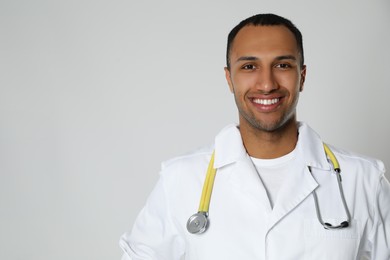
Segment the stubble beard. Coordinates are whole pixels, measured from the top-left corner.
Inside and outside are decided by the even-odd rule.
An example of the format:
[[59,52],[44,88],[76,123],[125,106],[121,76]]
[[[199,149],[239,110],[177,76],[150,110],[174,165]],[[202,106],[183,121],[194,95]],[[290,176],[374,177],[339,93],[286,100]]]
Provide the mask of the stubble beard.
[[268,122],[263,121],[265,120],[260,120],[256,118],[255,114],[251,111],[247,111],[241,106],[239,101],[235,98],[240,117],[240,125],[245,124],[249,127],[256,132],[260,131],[261,132],[266,132],[271,133],[276,132],[282,130],[284,126],[289,125],[290,121],[296,122],[296,107],[298,102],[299,96],[299,92],[295,98],[295,99],[291,105],[291,109],[287,111],[278,119],[274,121]]

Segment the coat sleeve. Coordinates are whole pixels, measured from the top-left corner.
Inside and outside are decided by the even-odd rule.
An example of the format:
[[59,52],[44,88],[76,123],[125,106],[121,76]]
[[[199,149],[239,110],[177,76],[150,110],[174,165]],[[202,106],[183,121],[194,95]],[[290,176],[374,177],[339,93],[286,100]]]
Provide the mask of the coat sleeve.
[[164,185],[164,176],[160,174],[160,178],[156,186],[149,197],[146,204],[139,214],[131,232],[127,232],[120,238],[120,246],[124,252],[122,260],[150,260],[154,259],[163,260],[178,260],[184,255],[185,245],[183,238],[181,238],[171,216],[169,208],[169,203],[167,196],[166,188]]
[[371,236],[371,260],[390,260],[390,185],[388,181],[383,174],[380,179],[378,186],[376,199],[375,206],[375,211],[374,224]]

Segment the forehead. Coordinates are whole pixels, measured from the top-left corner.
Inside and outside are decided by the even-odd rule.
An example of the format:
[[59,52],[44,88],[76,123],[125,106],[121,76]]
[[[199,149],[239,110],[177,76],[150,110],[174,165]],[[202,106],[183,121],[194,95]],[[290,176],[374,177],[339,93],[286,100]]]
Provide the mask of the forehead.
[[264,52],[270,53],[274,53],[279,55],[298,55],[298,48],[296,40],[294,34],[286,27],[282,25],[272,26],[257,26],[249,25],[242,28],[237,34],[233,42],[231,50],[231,57],[236,56],[247,55]]

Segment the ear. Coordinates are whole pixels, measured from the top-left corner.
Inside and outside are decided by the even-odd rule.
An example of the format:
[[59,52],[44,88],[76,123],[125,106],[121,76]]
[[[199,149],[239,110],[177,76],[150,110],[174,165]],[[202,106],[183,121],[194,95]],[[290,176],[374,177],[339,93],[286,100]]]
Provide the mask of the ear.
[[233,93],[234,93],[233,85],[231,79],[231,75],[230,70],[226,67],[224,68],[225,72],[225,77],[229,86],[229,88],[232,94]]
[[303,66],[300,73],[301,74],[300,77],[301,75],[300,84],[300,89],[299,87],[300,92],[302,92],[304,88],[304,84],[306,76],[306,65],[303,65]]

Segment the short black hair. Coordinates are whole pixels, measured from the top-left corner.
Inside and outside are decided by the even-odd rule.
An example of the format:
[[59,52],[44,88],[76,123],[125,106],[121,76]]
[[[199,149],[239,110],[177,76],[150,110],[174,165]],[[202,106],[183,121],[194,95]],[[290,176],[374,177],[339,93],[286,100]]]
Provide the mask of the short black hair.
[[238,33],[243,27],[251,25],[256,26],[274,26],[281,25],[287,27],[294,35],[298,46],[298,50],[300,55],[300,64],[302,68],[304,64],[304,56],[302,35],[298,28],[289,20],[283,17],[273,14],[257,14],[246,19],[242,21],[236,26],[231,30],[228,36],[226,58],[226,64],[228,69],[230,69],[230,53],[234,39]]

